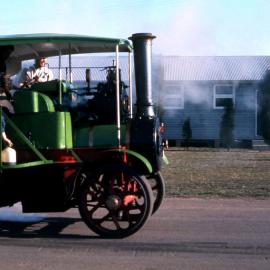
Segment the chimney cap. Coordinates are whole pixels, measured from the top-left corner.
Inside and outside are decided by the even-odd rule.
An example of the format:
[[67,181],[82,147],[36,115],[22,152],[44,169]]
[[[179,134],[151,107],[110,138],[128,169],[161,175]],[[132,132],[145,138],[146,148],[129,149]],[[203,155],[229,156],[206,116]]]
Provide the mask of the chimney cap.
[[134,34],[130,37],[127,39],[133,40],[131,41],[138,39],[153,39],[157,37],[151,34],[153,33],[136,33]]

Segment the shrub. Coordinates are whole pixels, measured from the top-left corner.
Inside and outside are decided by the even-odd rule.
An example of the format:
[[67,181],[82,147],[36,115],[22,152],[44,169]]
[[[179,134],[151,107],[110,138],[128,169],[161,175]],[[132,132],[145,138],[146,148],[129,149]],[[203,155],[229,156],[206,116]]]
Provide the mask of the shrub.
[[224,112],[220,125],[220,138],[221,144],[222,146],[227,148],[230,149],[233,143],[234,139],[233,131],[234,129],[234,112],[233,103],[231,99],[227,99],[224,105]]
[[259,103],[260,109],[259,118],[261,129],[261,134],[265,140],[270,140],[270,71],[267,71],[263,79],[259,85],[260,97]]
[[184,141],[184,142],[187,147],[190,145],[190,142],[192,138],[192,131],[190,123],[190,118],[188,117],[184,122],[182,128],[182,134]]

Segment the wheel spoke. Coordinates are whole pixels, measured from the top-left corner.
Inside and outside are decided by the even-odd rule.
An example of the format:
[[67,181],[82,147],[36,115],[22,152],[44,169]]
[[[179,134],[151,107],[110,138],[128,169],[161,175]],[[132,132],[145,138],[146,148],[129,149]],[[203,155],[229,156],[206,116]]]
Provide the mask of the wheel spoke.
[[117,219],[115,216],[116,215],[111,214],[112,220],[115,225],[117,229],[117,230],[121,230],[121,228]]
[[110,220],[108,219],[111,215],[110,212],[108,213],[103,217],[99,219],[94,220],[97,222],[95,223],[101,224],[105,221],[106,221]]
[[137,202],[137,198],[135,201],[135,205],[130,207],[129,210],[137,210],[137,209],[141,211],[142,212],[143,212],[145,208],[145,204],[140,204]]
[[141,216],[141,212],[140,214],[129,214],[129,219],[128,220],[130,224],[132,224],[138,220],[139,220]]
[[95,193],[96,191],[96,195],[97,194],[101,193],[101,190],[97,188],[97,183],[93,183],[95,184],[91,185],[91,189],[92,188]]
[[[98,204],[95,204],[87,203],[87,207],[94,207]],[[101,202],[100,201],[99,207],[101,208],[105,208],[105,204],[104,204]]]
[[92,209],[87,212],[90,214],[91,217],[97,209],[101,208],[102,202],[98,202],[98,204],[94,205]]
[[[97,205],[92,203],[99,202],[97,203],[101,206],[103,202],[103,201],[102,197],[101,199],[102,193],[101,194],[100,192],[101,196],[97,197],[96,194],[95,195],[92,191],[91,193],[86,193],[85,196],[86,197],[85,201],[87,206],[93,206]],[[92,197],[88,199],[88,195],[87,197],[88,194]]]

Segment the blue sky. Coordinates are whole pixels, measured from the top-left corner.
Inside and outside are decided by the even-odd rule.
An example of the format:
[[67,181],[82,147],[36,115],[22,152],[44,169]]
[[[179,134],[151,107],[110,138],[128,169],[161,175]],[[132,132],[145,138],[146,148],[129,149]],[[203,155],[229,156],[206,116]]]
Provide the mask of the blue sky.
[[17,0],[5,1],[1,0],[1,8],[0,31],[2,35],[10,34],[35,33],[65,33],[127,38],[133,33],[142,32],[150,32],[158,37],[153,44],[153,53],[171,55],[270,55],[270,0],[264,0],[56,0]]

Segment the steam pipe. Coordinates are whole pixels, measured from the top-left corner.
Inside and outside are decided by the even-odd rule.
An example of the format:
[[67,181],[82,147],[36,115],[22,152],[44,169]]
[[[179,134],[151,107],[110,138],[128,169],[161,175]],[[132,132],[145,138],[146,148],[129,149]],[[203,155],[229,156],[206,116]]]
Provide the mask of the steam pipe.
[[58,65],[59,63],[59,104],[62,105],[62,73],[61,64],[62,66],[61,59],[62,55],[61,48],[59,48],[59,57],[58,61],[59,59]]
[[117,132],[117,138],[119,148],[121,144],[121,129],[120,112],[120,96],[119,79],[119,45],[116,45],[116,114]]
[[133,85],[132,78],[132,56],[130,52],[129,55],[129,98],[130,114],[130,118],[133,118],[133,87],[132,83]]
[[137,108],[136,117],[139,118],[151,118],[155,116],[153,103],[152,98],[152,73],[151,69],[152,45],[152,40],[156,37],[149,33],[138,33],[131,35],[133,36],[128,38],[133,41],[134,55],[135,72],[136,84]]

